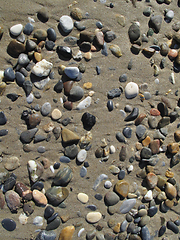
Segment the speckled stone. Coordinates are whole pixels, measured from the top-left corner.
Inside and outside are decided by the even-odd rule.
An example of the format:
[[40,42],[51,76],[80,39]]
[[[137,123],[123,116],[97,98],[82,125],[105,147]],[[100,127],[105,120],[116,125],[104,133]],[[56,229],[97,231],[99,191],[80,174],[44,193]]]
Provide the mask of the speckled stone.
[[115,184],[115,188],[114,188],[116,193],[122,197],[125,197],[123,198],[127,197],[127,196],[129,192],[129,183],[124,180],[120,180]]

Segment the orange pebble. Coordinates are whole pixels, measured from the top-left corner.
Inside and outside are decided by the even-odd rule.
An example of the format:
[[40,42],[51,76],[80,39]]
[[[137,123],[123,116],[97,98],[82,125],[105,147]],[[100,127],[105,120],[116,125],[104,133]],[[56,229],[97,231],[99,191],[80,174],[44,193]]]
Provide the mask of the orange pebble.
[[168,54],[169,59],[172,60],[176,58],[178,54],[177,50],[175,49],[170,49],[169,53]]
[[158,109],[152,108],[150,111],[150,115],[155,116],[159,116],[160,115],[160,111]]
[[83,88],[87,89],[91,89],[92,87],[92,83],[90,82],[85,83],[83,84]]
[[149,136],[148,136],[142,141],[142,145],[146,147],[150,144],[151,140]]

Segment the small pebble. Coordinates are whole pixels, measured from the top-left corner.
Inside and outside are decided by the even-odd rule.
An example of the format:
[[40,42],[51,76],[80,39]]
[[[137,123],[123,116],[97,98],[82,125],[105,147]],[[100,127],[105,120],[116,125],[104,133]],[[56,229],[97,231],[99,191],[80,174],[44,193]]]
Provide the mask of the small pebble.
[[16,228],[16,222],[12,219],[6,218],[2,220],[1,223],[2,227],[8,231],[14,231]]

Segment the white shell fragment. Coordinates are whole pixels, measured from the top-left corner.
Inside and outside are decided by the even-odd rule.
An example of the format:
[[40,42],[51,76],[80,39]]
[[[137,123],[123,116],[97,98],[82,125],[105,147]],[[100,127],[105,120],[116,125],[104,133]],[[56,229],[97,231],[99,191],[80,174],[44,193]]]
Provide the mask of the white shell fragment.
[[80,237],[85,230],[85,228],[81,228],[78,233],[78,237]]
[[19,222],[23,225],[27,224],[28,217],[27,216],[25,213],[21,213],[19,217]]
[[34,74],[39,77],[44,77],[48,76],[53,66],[53,64],[49,62],[44,59],[40,61],[36,63],[37,64],[33,67],[32,72]]
[[147,201],[151,201],[153,198],[152,190],[149,190],[144,197],[145,200]]
[[81,110],[86,108],[90,106],[91,104],[91,97],[89,96],[87,97],[78,104],[76,108],[77,110]]
[[85,149],[81,149],[83,150],[80,150],[77,156],[77,160],[80,162],[84,162],[87,156],[87,151]]

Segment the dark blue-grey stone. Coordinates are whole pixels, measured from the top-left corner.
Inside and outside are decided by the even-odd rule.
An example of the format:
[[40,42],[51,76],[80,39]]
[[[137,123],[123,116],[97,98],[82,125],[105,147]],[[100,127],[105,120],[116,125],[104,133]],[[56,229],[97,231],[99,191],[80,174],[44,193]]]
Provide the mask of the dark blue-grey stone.
[[166,231],[166,226],[164,225],[162,226],[161,226],[160,230],[159,228],[158,237],[159,237],[163,236]]
[[42,135],[36,135],[34,139],[34,143],[36,143],[46,140],[46,137]]
[[27,54],[21,53],[18,58],[18,64],[22,66],[25,66],[29,64],[30,60],[31,59],[29,59]]
[[117,88],[115,89],[111,89],[113,90],[108,91],[107,96],[109,99],[114,99],[112,98],[119,97],[121,94],[121,89]]
[[96,27],[100,29],[104,28],[103,27],[103,24],[99,21],[97,22],[96,23]]
[[41,191],[44,187],[44,183],[40,181],[38,181],[34,183],[31,188],[32,191],[36,189],[37,190]]
[[133,23],[129,28],[128,33],[130,41],[133,42],[137,40],[140,36],[140,30],[139,26],[135,23]]
[[93,115],[87,112],[85,112],[82,116],[81,120],[85,129],[89,130],[95,125],[96,121],[96,117]]
[[47,220],[47,224],[48,224],[54,220],[58,215],[58,213],[53,214],[51,217],[50,216]]
[[49,40],[55,42],[56,40],[56,33],[54,29],[52,28],[48,28],[47,31],[47,36]]
[[55,240],[56,236],[56,233],[53,231],[41,230],[43,231],[40,231],[35,240]]
[[178,226],[180,226],[180,220],[178,218],[177,221],[176,219],[174,223]]
[[135,217],[134,219],[134,223],[139,223],[141,221],[141,217]]
[[122,74],[119,78],[119,81],[122,82],[126,82],[127,80],[127,75],[126,74]]
[[113,106],[113,102],[114,101],[110,100],[107,102],[107,107],[109,111],[112,111],[114,107]]
[[40,153],[44,153],[46,150],[44,146],[39,146],[37,149],[38,152]]
[[85,207],[89,209],[92,211],[96,211],[97,209],[98,208],[94,205],[92,204]]
[[136,225],[132,222],[130,223],[129,224],[127,228],[127,233],[132,233],[136,227]]
[[48,40],[49,41],[45,41],[45,47],[48,51],[52,51],[54,49],[55,45],[56,44],[52,41]]
[[116,139],[120,142],[126,143],[124,142],[126,142],[125,138],[121,132],[117,132],[116,135]]
[[162,22],[162,16],[160,15],[152,15],[150,18],[149,23],[149,27],[150,27],[156,32],[154,33],[158,33],[160,30]]
[[63,89],[63,84],[62,80],[59,80],[54,87],[54,91],[58,92],[56,93],[61,93]]
[[60,157],[60,162],[65,163],[69,163],[71,161],[69,157],[63,156]]
[[120,170],[119,174],[118,175],[118,179],[121,180],[125,178],[125,173],[126,175],[125,170]]
[[96,66],[96,69],[97,75],[100,75],[101,71],[101,68],[98,66]]
[[27,23],[24,28],[23,31],[24,34],[29,35],[33,32],[34,28],[32,24],[31,23]]
[[148,210],[148,214],[151,218],[152,217],[157,213],[158,209],[156,206],[153,206],[149,208]]
[[60,58],[64,58],[69,60],[70,59],[72,58],[72,52],[71,48],[63,46],[58,46],[57,48],[57,52]]
[[140,124],[141,125],[136,126],[136,135],[138,139],[141,139],[144,135],[146,131],[146,130],[145,126],[144,126]]
[[108,54],[107,45],[105,41],[102,49],[101,52],[102,55],[107,56],[108,56]]
[[168,221],[167,224],[167,228],[174,232],[176,234],[180,233],[179,232],[179,229],[177,225],[171,221]]
[[0,114],[0,125],[5,125],[7,121],[7,119],[3,111],[1,111]]
[[136,119],[138,117],[139,113],[139,109],[135,107],[136,108],[133,108],[132,112],[123,120],[125,121],[132,121]]
[[33,85],[31,81],[29,80],[27,80],[23,82],[23,88],[26,94],[26,96],[29,96],[30,92],[31,93]]
[[8,98],[13,102],[17,100],[19,96],[17,95],[19,94],[14,93],[10,93],[6,95],[7,97]]
[[120,232],[122,232],[126,231],[127,225],[128,224],[127,220],[124,220],[121,224],[120,228]]
[[16,182],[16,179],[12,176],[11,176],[5,181],[4,186],[4,190],[7,191],[13,189],[14,186]]
[[74,78],[74,81],[79,82],[82,78],[82,73],[80,71],[79,74],[75,80]]
[[144,204],[140,204],[142,205],[139,205],[138,210],[143,209],[145,209],[146,208]]
[[151,7],[148,7],[145,9],[144,10],[143,12],[144,16],[149,17],[151,13]]
[[57,217],[47,225],[46,229],[47,231],[57,229],[60,225],[61,222],[59,217]]
[[113,41],[116,37],[116,34],[112,31],[107,31],[104,36],[104,40],[109,43],[109,42]]
[[29,130],[23,131],[20,135],[20,139],[22,143],[27,144],[31,142],[35,135],[38,130],[37,128],[34,128]]
[[77,44],[78,39],[76,37],[70,36],[66,36],[68,37],[64,38],[64,42],[69,45],[72,46],[78,45]]
[[51,217],[54,213],[54,208],[50,206],[47,206],[44,211],[44,218],[47,219]]
[[16,72],[15,75],[16,83],[21,87],[22,87],[25,80],[25,76],[21,73],[20,72]]
[[150,148],[146,147],[143,147],[140,154],[142,159],[148,159],[152,156],[152,152]]
[[76,21],[75,20],[74,25],[79,31],[82,31],[86,29],[87,28],[83,25],[82,24],[81,22]]
[[26,42],[26,50],[29,52],[34,51],[36,49],[37,45],[33,40],[28,39]]
[[7,230],[8,231],[14,231],[16,228],[16,222],[12,219],[7,218],[3,219],[1,223],[3,228]]
[[142,240],[151,240],[151,236],[149,230],[147,226],[143,226],[141,229],[141,236]]
[[7,80],[12,81],[15,79],[15,75],[14,70],[10,67],[6,69],[5,68],[4,75],[4,76]]
[[66,147],[65,146],[64,153],[65,155],[71,159],[73,159],[77,156],[78,152],[78,147],[74,144],[71,145]]
[[[28,76],[28,72],[24,67],[20,67],[22,68],[18,71],[22,74],[23,74],[24,77],[27,77]],[[16,73],[15,76],[16,78]]]
[[123,130],[123,135],[127,138],[131,138],[132,133],[132,129],[129,127],[125,127]]
[[56,163],[55,162],[53,166],[54,168],[55,169],[59,169],[60,165],[60,164],[61,163],[57,162]]
[[80,171],[80,175],[82,178],[86,176],[87,172],[87,169],[83,166]]
[[6,129],[1,129],[0,132],[0,137],[3,136],[7,135],[8,134],[8,130]]
[[100,199],[101,201],[103,197],[100,193],[96,193],[98,194],[95,194],[95,198],[100,201]]

